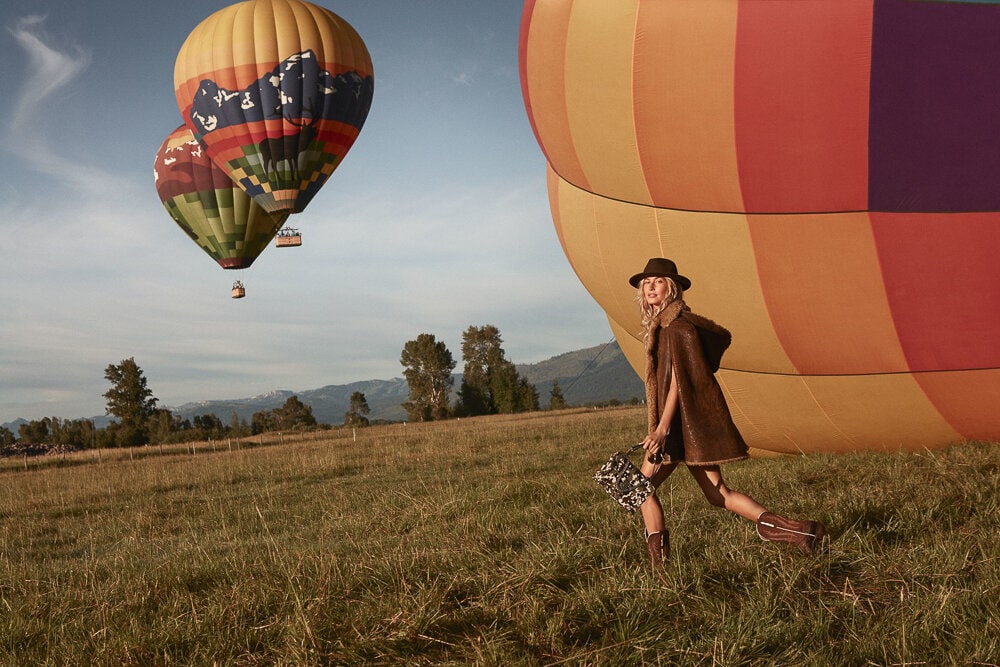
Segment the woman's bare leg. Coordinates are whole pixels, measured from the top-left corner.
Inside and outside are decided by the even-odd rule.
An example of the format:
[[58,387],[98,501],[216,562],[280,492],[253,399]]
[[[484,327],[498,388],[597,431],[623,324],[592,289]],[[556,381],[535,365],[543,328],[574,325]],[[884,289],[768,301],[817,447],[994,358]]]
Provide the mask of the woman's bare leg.
[[[656,493],[652,493],[640,507],[641,512],[647,535],[665,530],[663,509]],[[654,464],[644,459],[641,469],[642,473],[651,479],[654,487],[658,488],[666,480],[676,467],[678,463],[666,464]]]
[[743,493],[729,489],[724,483],[719,466],[689,466],[689,470],[699,485],[710,504],[727,509],[747,519],[752,522],[756,522],[759,516],[768,510],[749,496]]

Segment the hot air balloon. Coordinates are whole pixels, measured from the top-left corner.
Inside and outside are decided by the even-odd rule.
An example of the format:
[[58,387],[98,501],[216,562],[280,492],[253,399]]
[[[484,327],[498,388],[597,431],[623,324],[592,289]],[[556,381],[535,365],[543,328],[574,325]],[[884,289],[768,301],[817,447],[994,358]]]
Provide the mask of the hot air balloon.
[[363,41],[349,24],[329,10],[301,0],[249,0],[226,7],[205,19],[187,36],[176,58],[174,79],[176,99],[184,121],[215,162],[268,212],[301,212],[341,162],[356,139],[367,117],[373,94],[372,62]]
[[[288,217],[287,213],[270,214],[262,208],[212,162],[187,127],[182,125],[173,131],[164,141],[157,152],[154,164],[154,175],[157,192],[166,210],[181,229],[224,269],[246,269],[269,244]],[[234,284],[232,296],[238,298],[245,295],[244,285]]]
[[752,448],[782,452],[919,449],[970,439],[1000,439],[1000,187],[1000,4],[941,1],[877,0],[701,0],[694,2],[571,0],[528,0],[523,8],[519,53],[523,97],[532,128],[547,160],[551,211],[561,244],[579,279],[604,310],[621,347],[640,375],[644,361],[630,276],[654,256],[671,257],[694,283],[686,298],[691,307],[732,329],[734,341],[718,374],[736,421]]

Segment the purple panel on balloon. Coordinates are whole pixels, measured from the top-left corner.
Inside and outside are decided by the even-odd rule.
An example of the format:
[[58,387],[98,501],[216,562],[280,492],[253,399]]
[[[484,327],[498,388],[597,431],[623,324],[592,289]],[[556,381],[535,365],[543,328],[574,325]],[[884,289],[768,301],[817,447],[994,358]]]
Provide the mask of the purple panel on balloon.
[[869,157],[869,208],[878,211],[1000,211],[1000,6],[988,4],[900,0],[875,0],[872,45]]

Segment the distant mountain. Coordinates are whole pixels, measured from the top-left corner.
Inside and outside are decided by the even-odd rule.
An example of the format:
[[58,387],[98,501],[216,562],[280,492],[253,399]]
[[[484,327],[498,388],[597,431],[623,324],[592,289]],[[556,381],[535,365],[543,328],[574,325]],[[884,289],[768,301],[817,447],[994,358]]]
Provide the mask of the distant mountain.
[[548,407],[553,381],[557,379],[566,402],[573,405],[605,403],[613,399],[626,402],[634,398],[643,399],[645,394],[644,383],[631,367],[615,340],[608,344],[566,353],[538,363],[518,365],[518,372],[534,385],[539,395],[541,407]]
[[29,423],[26,419],[18,418],[12,422],[1,424],[0,423],[0,427],[4,427],[8,429],[17,436],[18,430],[21,425]]
[[[254,413],[280,408],[292,395],[311,408],[318,423],[342,424],[353,392],[363,392],[371,410],[369,420],[403,421],[407,415],[401,404],[408,399],[409,389],[403,377],[389,380],[369,380],[297,392],[279,390],[249,398],[193,402],[167,408],[182,419],[191,419],[198,415],[214,414],[225,424],[230,424],[233,414],[249,423]],[[565,353],[538,363],[517,365],[518,372],[534,385],[538,393],[540,406],[548,407],[554,380],[558,380],[564,399],[571,405],[606,403],[612,400],[624,402],[644,397],[644,384],[628,363],[615,340],[608,344]],[[110,418],[103,416],[93,418],[99,428],[105,427]],[[23,419],[4,425],[16,434]],[[455,391],[461,385],[461,375],[455,375]]]
[[213,400],[186,404],[169,408],[173,413],[183,419],[191,419],[197,415],[215,414],[224,424],[229,424],[234,413],[242,420],[250,422],[254,413],[280,408],[290,397],[297,396],[301,402],[311,407],[314,416],[319,423],[342,424],[349,407],[351,395],[356,391],[364,393],[370,409],[369,419],[401,421],[407,416],[401,405],[407,399],[409,391],[406,381],[400,377],[390,380],[378,380],[360,381],[345,385],[330,385],[317,389],[296,392],[285,390],[274,391],[250,398],[227,400]]

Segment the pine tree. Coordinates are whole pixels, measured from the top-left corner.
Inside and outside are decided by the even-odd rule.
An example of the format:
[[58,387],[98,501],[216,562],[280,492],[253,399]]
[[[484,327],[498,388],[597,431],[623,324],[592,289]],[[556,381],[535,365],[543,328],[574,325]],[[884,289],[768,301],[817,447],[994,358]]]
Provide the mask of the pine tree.
[[116,431],[117,444],[124,446],[131,446],[149,443],[148,430],[148,419],[155,412],[157,400],[148,386],[142,370],[132,357],[121,361],[118,365],[109,365],[105,371],[105,378],[112,384],[112,388],[103,395],[107,402],[106,413],[119,419],[119,427]]
[[366,416],[371,412],[365,396],[362,392],[356,391],[351,394],[349,409],[345,414],[344,425],[349,426],[363,427],[369,425],[369,421]]
[[550,393],[550,397],[549,410],[560,410],[569,407],[564,398],[559,384],[558,379],[554,379],[552,389]]

